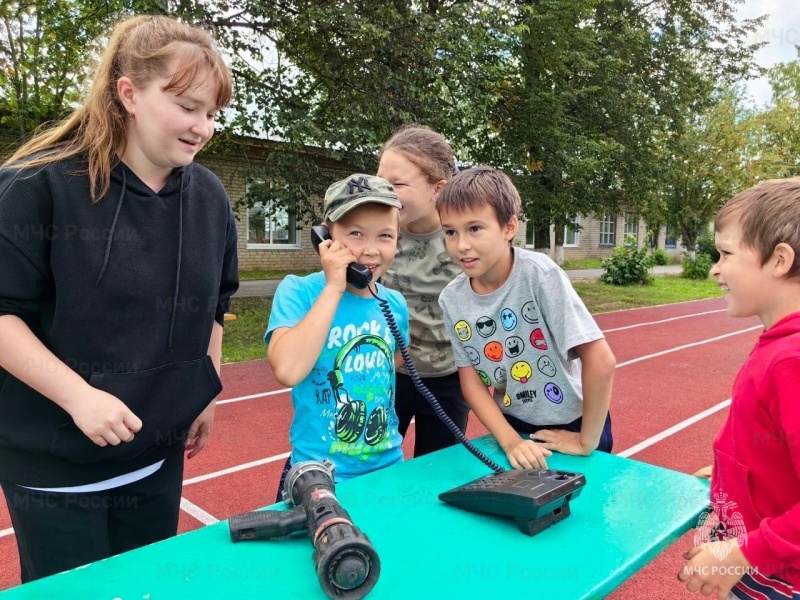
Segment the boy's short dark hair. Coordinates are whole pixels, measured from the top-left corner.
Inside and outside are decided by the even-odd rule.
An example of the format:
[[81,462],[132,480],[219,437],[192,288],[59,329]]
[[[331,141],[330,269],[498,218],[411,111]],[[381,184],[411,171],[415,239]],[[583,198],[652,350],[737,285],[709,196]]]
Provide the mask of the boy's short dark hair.
[[740,228],[741,242],[757,251],[763,266],[771,257],[776,246],[781,243],[785,243],[792,247],[795,253],[795,261],[788,274],[789,278],[800,277],[800,177],[783,179],[768,180],[744,191],[735,196],[720,209],[715,220],[715,230],[719,231],[734,221]]
[[521,198],[515,186],[508,176],[502,171],[489,166],[481,165],[458,173],[444,186],[436,201],[436,210],[460,213],[470,210],[476,210],[488,205],[492,207],[500,224],[504,225],[510,221],[512,217],[521,215]]

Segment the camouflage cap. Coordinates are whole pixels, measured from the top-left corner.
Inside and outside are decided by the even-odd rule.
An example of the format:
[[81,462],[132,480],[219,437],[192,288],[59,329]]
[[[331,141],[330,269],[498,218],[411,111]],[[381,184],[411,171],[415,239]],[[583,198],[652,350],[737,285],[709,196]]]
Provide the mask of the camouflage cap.
[[401,204],[391,184],[384,179],[373,175],[354,174],[331,185],[325,193],[323,219],[332,222],[338,221],[348,212],[361,205],[368,203],[380,203],[400,209]]

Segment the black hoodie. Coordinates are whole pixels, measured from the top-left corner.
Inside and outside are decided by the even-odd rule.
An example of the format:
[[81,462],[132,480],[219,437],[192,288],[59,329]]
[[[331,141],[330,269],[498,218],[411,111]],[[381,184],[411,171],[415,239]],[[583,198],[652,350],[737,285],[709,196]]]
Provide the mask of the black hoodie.
[[29,170],[0,169],[0,315],[18,315],[55,355],[95,387],[117,396],[144,422],[132,442],[100,448],[84,435],[63,409],[0,368],[0,480],[32,487],[61,487],[93,483],[142,468],[182,449],[189,426],[222,388],[207,352],[214,321],[222,323],[238,281],[235,219],[222,184],[213,173],[195,163],[174,171],[163,189],[156,195],[122,162],[113,167],[109,192],[99,202],[91,203],[84,162],[72,159]]

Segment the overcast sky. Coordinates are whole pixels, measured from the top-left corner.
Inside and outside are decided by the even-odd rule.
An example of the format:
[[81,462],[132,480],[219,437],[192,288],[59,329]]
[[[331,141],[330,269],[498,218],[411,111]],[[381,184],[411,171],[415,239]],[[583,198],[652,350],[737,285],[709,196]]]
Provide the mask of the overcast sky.
[[[780,62],[792,61],[798,58],[795,46],[800,44],[800,0],[745,0],[744,4],[740,6],[739,14],[740,18],[751,18],[766,14],[770,15],[763,27],[756,36],[756,41],[767,41],[767,45],[758,52],[756,56],[758,62],[761,66],[770,67]],[[771,97],[771,88],[765,79],[748,82],[746,89],[757,105],[763,105],[769,102]]]

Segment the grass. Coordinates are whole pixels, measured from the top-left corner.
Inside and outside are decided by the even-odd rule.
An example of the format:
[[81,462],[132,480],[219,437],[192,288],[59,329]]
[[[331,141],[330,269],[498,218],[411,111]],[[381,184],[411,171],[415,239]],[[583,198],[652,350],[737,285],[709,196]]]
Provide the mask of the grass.
[[708,279],[699,281],[686,279],[676,275],[655,276],[653,283],[648,285],[620,286],[607,285],[598,281],[574,281],[572,285],[592,314],[637,307],[650,306],[701,299],[721,297],[721,292],[715,281]]
[[[708,298],[720,297],[720,290],[713,280],[698,281],[686,279],[676,276],[657,276],[651,285],[618,287],[605,284],[598,281],[574,281],[573,286],[592,314],[631,308],[664,304]],[[238,319],[226,323],[223,345],[223,363],[244,361],[264,358],[266,349],[263,339],[271,307],[271,299],[263,298],[233,298],[231,302],[231,311]]]
[[266,348],[263,339],[272,303],[270,298],[250,297],[243,298],[232,298],[230,312],[236,315],[236,320],[226,322],[224,328],[222,359],[223,363],[247,361],[264,358],[266,354]]
[[602,268],[602,258],[598,257],[596,258],[588,258],[582,259],[566,260],[562,268],[566,270],[593,269]]

